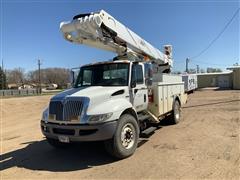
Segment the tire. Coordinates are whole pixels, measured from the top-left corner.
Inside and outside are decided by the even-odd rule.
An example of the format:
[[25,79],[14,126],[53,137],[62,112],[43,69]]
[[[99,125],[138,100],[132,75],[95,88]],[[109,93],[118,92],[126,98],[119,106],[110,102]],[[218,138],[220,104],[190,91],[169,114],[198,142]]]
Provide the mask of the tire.
[[113,138],[104,142],[107,152],[117,159],[122,159],[130,156],[134,153],[136,149],[138,144],[139,132],[139,128],[138,124],[136,120],[132,115],[128,114],[123,114],[119,119],[117,127],[114,135]]
[[173,110],[171,119],[172,123],[172,124],[176,124],[180,122],[181,120],[181,106],[178,100],[175,100],[173,106]]
[[61,149],[66,148],[70,146],[70,143],[63,143],[58,141],[58,140],[50,138],[46,138],[48,143],[53,147],[59,149]]

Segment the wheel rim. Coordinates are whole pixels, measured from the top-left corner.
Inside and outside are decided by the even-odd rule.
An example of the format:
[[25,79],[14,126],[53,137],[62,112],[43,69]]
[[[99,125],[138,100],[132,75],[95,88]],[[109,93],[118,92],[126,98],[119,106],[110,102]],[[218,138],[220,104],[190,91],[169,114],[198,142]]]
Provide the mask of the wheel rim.
[[129,149],[132,148],[135,142],[134,128],[132,124],[128,123],[127,124],[123,126],[121,133],[121,141],[122,145],[125,149]]

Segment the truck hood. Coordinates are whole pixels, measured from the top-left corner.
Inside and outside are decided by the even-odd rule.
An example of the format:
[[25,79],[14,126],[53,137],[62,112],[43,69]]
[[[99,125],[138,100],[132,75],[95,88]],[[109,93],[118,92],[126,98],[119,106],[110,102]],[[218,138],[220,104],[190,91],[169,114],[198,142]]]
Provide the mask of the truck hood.
[[[89,98],[90,102],[90,104],[88,105],[94,106],[95,104],[99,104],[109,100],[110,99],[119,97],[124,95],[125,96],[128,94],[127,89],[128,91],[128,87],[126,86],[108,87],[104,86],[92,86],[90,87],[83,87],[70,89],[58,94],[54,96],[51,100],[57,101],[61,101],[68,97],[85,97]],[[123,90],[123,93],[119,93],[119,95],[113,96],[113,93],[115,93],[122,90]]]

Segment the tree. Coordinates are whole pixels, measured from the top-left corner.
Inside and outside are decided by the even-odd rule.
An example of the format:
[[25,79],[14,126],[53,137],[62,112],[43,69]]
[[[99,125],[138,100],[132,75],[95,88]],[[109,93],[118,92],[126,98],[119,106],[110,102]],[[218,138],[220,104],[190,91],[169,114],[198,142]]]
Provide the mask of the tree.
[[205,69],[200,69],[201,74],[202,73],[206,73]]
[[39,80],[38,77],[39,79],[38,74],[38,70],[34,71],[29,71],[26,76],[26,82],[30,83],[34,83],[37,84]]
[[1,66],[0,68],[0,89],[6,89],[7,87],[6,79],[6,75]]
[[193,68],[189,69],[188,73],[191,74],[196,74],[196,69],[191,69]]
[[181,74],[181,71],[175,70],[177,71],[173,71],[172,74]]
[[63,88],[66,87],[67,83],[71,82],[70,81],[69,74],[70,76],[70,71],[68,69],[62,68],[49,68],[42,70],[42,73],[43,77],[42,78],[44,82],[50,84],[48,83],[52,84],[51,83],[57,84],[59,88]]
[[[59,88],[66,88],[67,86],[70,82],[70,70],[65,68],[47,68],[45,69],[41,69],[41,83],[46,84],[57,84]],[[20,68],[15,68],[15,69],[7,71],[7,78],[9,85],[10,83],[13,84],[22,85],[26,83],[31,83],[38,84],[39,82],[39,74],[38,70],[30,71],[26,73],[25,73],[24,69]]]
[[[69,69],[61,68],[47,68],[45,69],[41,69],[41,82],[45,84],[57,84],[59,88],[65,88],[70,81],[70,73]],[[38,70],[34,70],[36,71],[31,71],[27,73],[27,81],[30,82],[34,83],[38,83]]]
[[9,70],[7,73],[7,75],[8,83],[19,84],[23,85],[24,84],[26,79],[25,76],[25,71],[24,69],[19,67],[20,68],[16,68],[12,70]]

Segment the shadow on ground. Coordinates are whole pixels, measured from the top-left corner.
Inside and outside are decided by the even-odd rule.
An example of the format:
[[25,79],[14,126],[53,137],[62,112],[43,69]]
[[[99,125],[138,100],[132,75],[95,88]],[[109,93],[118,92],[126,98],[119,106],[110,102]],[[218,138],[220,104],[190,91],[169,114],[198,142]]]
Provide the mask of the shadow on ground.
[[204,106],[208,106],[222,104],[231,103],[236,102],[240,102],[240,99],[236,99],[234,100],[230,100],[217,102],[202,104],[194,105],[190,106],[186,106],[182,107],[184,109],[198,107]]
[[213,90],[215,91],[228,91],[233,89],[230,88],[219,87],[215,89]]
[[103,143],[99,142],[92,142],[75,144],[66,150],[67,149],[54,149],[48,144],[46,140],[30,142],[23,144],[28,144],[26,147],[1,155],[1,161],[0,170],[4,170],[15,166],[33,170],[44,170],[57,172],[78,170],[90,168],[94,166],[97,166],[111,163],[115,161],[113,158],[106,153]]
[[[67,148],[63,149],[56,149],[50,146],[46,140],[41,141],[37,141],[22,143],[23,144],[27,144],[27,146],[21,149],[15,150],[1,155],[0,171],[10,168],[15,167],[19,167],[28,169],[33,170],[40,170],[56,172],[63,172],[79,170],[85,169],[112,163],[118,160],[109,155],[105,150],[103,142],[85,142],[74,144]],[[140,138],[138,146],[139,147],[145,144],[149,140]]]
[[234,90],[230,88],[225,87],[227,88],[221,87],[207,87],[203,88],[198,88],[197,91],[223,91]]

